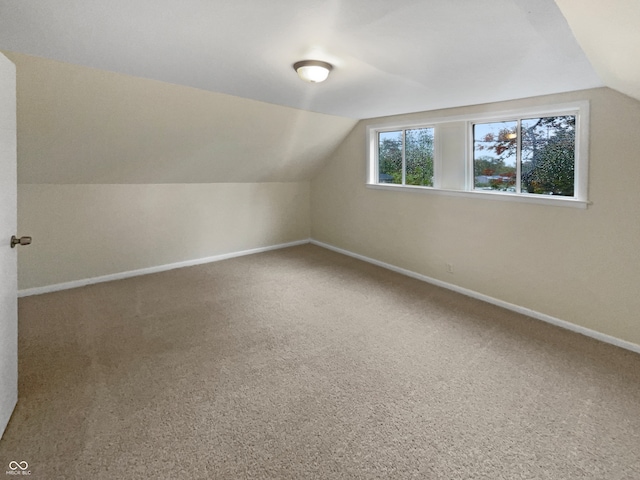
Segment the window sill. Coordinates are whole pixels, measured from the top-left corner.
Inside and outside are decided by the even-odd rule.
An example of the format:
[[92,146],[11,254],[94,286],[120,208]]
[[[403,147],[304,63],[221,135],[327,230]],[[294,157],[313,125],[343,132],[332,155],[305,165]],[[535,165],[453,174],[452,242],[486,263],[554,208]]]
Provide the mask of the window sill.
[[535,204],[541,205],[566,207],[586,209],[592,202],[567,197],[538,195],[505,193],[486,191],[480,191],[474,190],[468,191],[445,189],[431,187],[411,186],[391,184],[366,184],[367,188],[379,190],[398,191],[402,191],[414,193],[422,193],[430,195],[438,195],[468,198]]

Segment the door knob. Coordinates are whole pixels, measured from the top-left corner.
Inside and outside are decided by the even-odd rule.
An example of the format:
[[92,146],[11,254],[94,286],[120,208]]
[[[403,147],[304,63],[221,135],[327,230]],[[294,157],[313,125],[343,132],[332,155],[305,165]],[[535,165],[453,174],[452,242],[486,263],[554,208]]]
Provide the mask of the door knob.
[[13,248],[17,245],[27,245],[31,244],[32,240],[32,238],[28,236],[24,236],[18,239],[15,235],[11,237],[11,248]]

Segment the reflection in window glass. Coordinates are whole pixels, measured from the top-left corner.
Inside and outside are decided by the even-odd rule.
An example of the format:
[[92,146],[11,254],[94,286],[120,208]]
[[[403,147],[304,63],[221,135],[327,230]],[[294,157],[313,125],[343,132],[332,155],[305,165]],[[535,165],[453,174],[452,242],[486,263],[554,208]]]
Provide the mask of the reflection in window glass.
[[475,191],[479,198],[487,195],[504,200],[545,204],[587,206],[589,101],[574,103],[504,112],[492,112],[441,119],[428,123],[428,118],[416,118],[420,123],[397,124],[385,123],[367,126],[367,184],[380,186],[390,191],[405,187],[409,190],[440,191]]
[[394,131],[392,132],[380,132],[378,136],[379,183],[383,183],[402,184],[402,131]]
[[522,145],[521,150],[521,189],[522,193],[568,196],[574,196],[575,156],[575,116],[556,116],[530,119],[522,119],[521,124]]
[[490,190],[516,192],[517,160],[517,121],[504,122],[481,123],[473,125],[474,156],[473,160],[474,170],[474,189],[481,190]]

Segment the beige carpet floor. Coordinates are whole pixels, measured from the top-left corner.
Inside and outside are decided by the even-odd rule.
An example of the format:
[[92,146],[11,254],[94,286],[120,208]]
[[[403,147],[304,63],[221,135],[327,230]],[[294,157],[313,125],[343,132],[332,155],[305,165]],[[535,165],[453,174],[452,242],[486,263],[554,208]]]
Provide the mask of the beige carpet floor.
[[304,246],[22,299],[19,303],[20,333],[20,401],[0,446],[0,478],[11,461],[28,461],[32,479],[624,479],[640,480],[640,355],[638,355],[314,246]]

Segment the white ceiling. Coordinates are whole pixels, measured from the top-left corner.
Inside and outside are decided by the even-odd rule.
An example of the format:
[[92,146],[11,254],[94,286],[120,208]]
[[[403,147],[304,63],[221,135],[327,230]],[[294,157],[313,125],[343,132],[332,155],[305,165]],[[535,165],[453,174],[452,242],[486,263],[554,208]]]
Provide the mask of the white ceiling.
[[[259,0],[0,0],[0,49],[28,54],[307,110],[354,118],[363,118],[498,101],[603,86],[603,82],[583,52],[554,0],[279,0],[271,2]],[[296,61],[307,58],[325,60],[336,66],[324,84],[307,84],[298,79],[291,65]]]
[[618,0],[605,2],[601,0],[555,0],[568,20],[575,36],[595,69],[607,86],[640,100],[640,0]]

